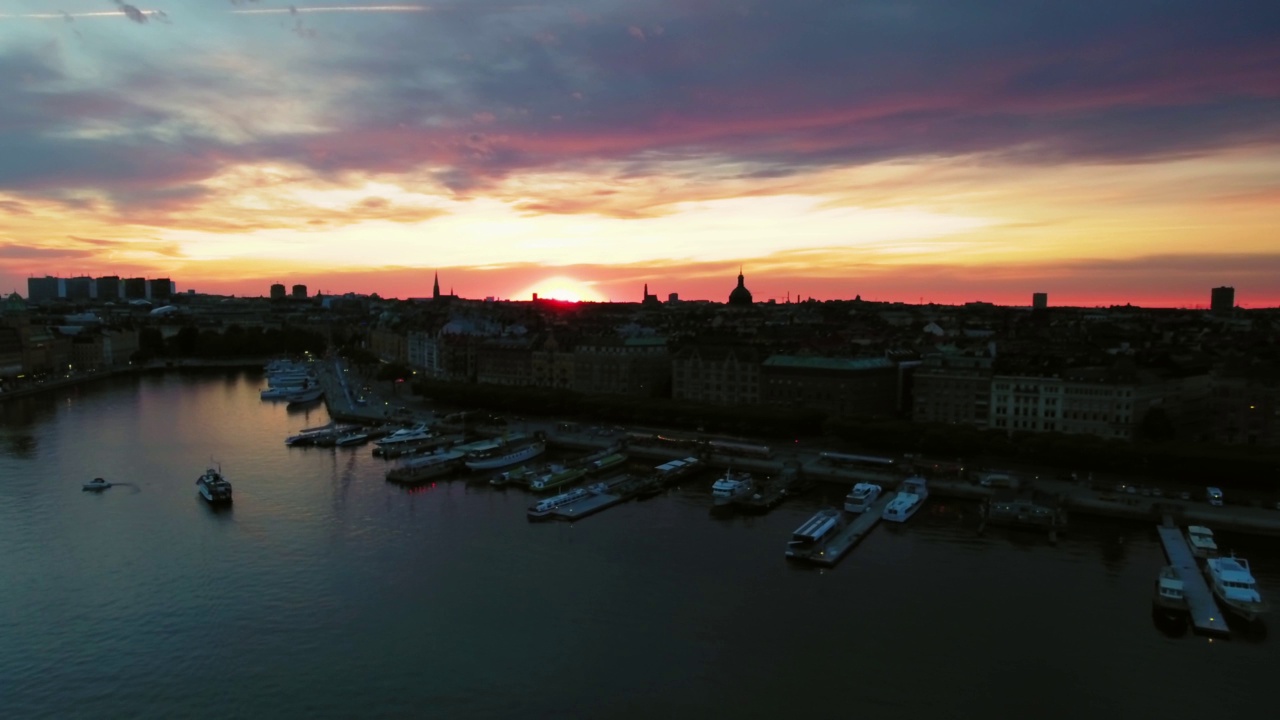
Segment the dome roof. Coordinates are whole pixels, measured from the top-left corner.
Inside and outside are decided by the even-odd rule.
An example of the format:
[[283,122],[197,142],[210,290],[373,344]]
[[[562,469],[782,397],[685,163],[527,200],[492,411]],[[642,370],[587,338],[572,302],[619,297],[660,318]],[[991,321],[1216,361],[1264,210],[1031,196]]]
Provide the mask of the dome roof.
[[752,295],[749,290],[744,286],[744,275],[740,272],[738,276],[738,284],[730,294],[728,304],[735,306],[749,306],[753,303]]

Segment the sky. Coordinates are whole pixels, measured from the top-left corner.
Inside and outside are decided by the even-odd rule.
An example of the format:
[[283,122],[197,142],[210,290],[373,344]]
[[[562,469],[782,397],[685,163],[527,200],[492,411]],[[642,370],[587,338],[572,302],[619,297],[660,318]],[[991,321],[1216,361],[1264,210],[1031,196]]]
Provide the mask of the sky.
[[268,0],[0,0],[0,290],[23,293],[32,275],[171,277],[180,290],[258,296],[276,282],[332,293],[357,292],[404,298],[429,296],[435,272],[444,291],[464,296],[639,301],[645,285],[661,298],[726,300],[740,269],[757,301],[801,298],[1027,305],[1033,292],[1048,292],[1051,305],[1208,306],[1210,287],[1233,285],[1240,307],[1280,307],[1280,3],[1270,0],[989,1],[985,0],[622,0],[285,3]]

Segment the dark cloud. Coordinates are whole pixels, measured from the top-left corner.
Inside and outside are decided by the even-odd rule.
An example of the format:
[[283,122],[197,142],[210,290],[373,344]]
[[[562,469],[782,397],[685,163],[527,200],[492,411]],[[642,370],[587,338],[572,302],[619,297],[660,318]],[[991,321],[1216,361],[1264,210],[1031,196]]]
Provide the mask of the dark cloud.
[[[192,63],[153,66],[122,87],[94,88],[72,84],[57,60],[33,48],[0,52],[0,188],[66,194],[91,187],[123,203],[147,202],[150,192],[177,192],[244,160],[282,160],[334,177],[350,172],[427,173],[445,188],[464,195],[524,169],[572,169],[593,160],[612,161],[636,177],[677,159],[742,166],[742,177],[775,178],[823,167],[904,158],[985,155],[1005,163],[1142,162],[1273,142],[1280,134],[1280,2],[1246,0],[1226,9],[1191,0],[1012,4],[995,0],[844,3],[818,0],[657,0],[647,3],[585,2],[573,12],[516,0],[433,4],[431,13],[322,15],[291,21],[291,29],[331,40],[296,66],[279,65],[273,88],[315,112],[307,121],[324,131],[250,131],[233,142],[145,98],[188,98],[214,121],[231,119],[248,81],[243,74],[207,75]],[[110,137],[78,132],[105,122],[130,129]],[[149,16],[132,4],[113,0],[130,20],[144,24]]]

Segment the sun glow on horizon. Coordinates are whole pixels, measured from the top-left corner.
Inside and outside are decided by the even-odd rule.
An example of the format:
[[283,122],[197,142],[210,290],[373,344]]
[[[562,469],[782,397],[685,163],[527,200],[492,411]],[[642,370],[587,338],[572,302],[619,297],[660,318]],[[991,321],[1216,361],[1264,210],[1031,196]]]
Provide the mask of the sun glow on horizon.
[[535,294],[541,299],[556,300],[566,302],[608,302],[609,298],[598,291],[593,287],[594,283],[588,283],[565,276],[553,276],[539,281],[523,289],[516,298],[520,300],[531,298]]

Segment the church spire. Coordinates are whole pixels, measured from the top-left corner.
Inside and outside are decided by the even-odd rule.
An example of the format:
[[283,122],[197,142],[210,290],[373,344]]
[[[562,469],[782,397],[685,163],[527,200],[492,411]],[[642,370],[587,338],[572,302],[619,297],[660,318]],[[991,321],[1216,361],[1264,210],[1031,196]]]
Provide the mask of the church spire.
[[433,293],[432,295],[433,299],[440,299],[440,288],[438,274],[438,270],[435,273],[433,288]]

